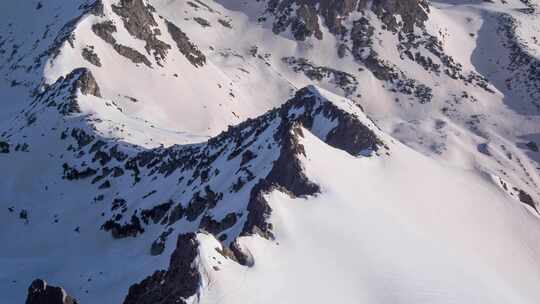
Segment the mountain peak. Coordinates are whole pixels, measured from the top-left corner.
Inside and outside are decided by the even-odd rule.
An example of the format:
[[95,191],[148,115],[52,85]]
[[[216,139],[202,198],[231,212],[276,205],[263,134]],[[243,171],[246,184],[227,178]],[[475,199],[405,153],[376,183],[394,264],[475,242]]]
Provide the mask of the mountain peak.
[[540,53],[537,1],[313,0],[50,0],[0,1],[0,167],[3,173],[0,183],[0,241],[5,245],[0,253],[0,293],[5,301],[39,303],[130,303],[366,303],[536,303],[539,296],[539,260],[540,142]]

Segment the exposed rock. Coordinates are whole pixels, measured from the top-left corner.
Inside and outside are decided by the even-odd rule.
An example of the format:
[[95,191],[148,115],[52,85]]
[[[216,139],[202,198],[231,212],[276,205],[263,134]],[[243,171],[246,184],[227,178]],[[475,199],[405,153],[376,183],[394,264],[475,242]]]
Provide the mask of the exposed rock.
[[27,221],[29,217],[28,215],[28,211],[26,209],[22,209],[19,214],[19,218],[23,220]]
[[331,68],[317,65],[304,58],[285,57],[281,60],[288,65],[293,71],[298,73],[302,72],[307,77],[311,80],[320,82],[326,80],[343,90],[346,96],[351,96],[357,91],[358,83],[356,77],[348,73]]
[[142,63],[151,68],[151,64],[149,60],[142,54],[136,50],[132,48],[128,47],[124,45],[116,44],[114,47],[117,52],[121,55],[131,60],[132,62],[137,64]]
[[215,221],[212,217],[208,216],[204,216],[201,221],[200,225],[200,229],[208,232],[213,235],[217,235],[222,232],[234,226],[237,222],[237,215],[234,213],[229,213],[220,221]]
[[[194,228],[207,231],[226,244],[233,242],[238,236],[256,233],[272,239],[272,225],[268,220],[272,210],[263,196],[272,190],[279,190],[293,197],[299,197],[316,194],[321,190],[304,173],[302,162],[306,152],[301,144],[304,130],[311,131],[323,141],[354,156],[367,155],[378,151],[384,144],[364,121],[352,113],[361,113],[352,102],[350,113],[323,97],[317,89],[309,87],[297,92],[296,96],[277,109],[272,110],[256,119],[251,119],[229,129],[205,143],[157,148],[130,152],[119,142],[112,147],[104,140],[85,129],[75,128],[62,131],[62,139],[73,139],[68,149],[80,157],[86,153],[85,161],[71,164],[67,158],[64,167],[64,178],[71,180],[82,180],[92,177],[97,189],[108,189],[112,187],[113,178],[118,170],[126,170],[133,174],[122,178],[133,179],[133,188],[140,187],[137,183],[143,179],[174,176],[179,187],[192,190],[186,194],[177,192],[170,201],[142,210],[120,197],[118,193],[113,199],[109,218],[103,221],[102,229],[111,233],[114,238],[136,237],[146,231],[146,225],[167,225],[151,245],[150,254],[159,255],[164,251],[167,238],[174,228],[174,224],[181,220],[192,222]],[[219,218],[210,211],[219,204],[225,204],[230,194],[213,190],[208,183],[212,177],[225,170],[231,175],[230,184],[218,187],[248,194],[246,201],[237,203],[242,209],[228,211],[227,215]],[[250,170],[253,166],[269,168],[264,174]],[[315,127],[316,122],[331,126],[328,130],[322,131]],[[229,161],[240,164],[239,168],[231,168]],[[154,193],[145,189],[145,198]],[[91,92],[91,85],[80,86]],[[128,210],[133,210],[131,216],[124,216]],[[249,258],[237,256],[238,261]],[[92,81],[82,81],[86,84]]]
[[284,32],[289,26],[296,40],[304,40],[309,37],[313,36],[318,39],[322,39],[321,25],[319,23],[319,15],[331,33],[341,36],[345,34],[346,30],[342,23],[353,11],[364,11],[368,9],[372,10],[389,30],[396,32],[399,30],[409,33],[413,32],[415,26],[424,27],[424,23],[428,20],[429,8],[429,3],[425,0],[377,0],[373,1],[361,0],[268,0],[267,11],[275,16],[275,21],[273,27],[274,33],[279,33]]
[[6,154],[10,152],[10,146],[7,142],[1,141],[0,142],[0,153]]
[[203,27],[210,27],[211,25],[206,19],[199,17],[194,17],[193,20],[195,21]]
[[179,235],[176,248],[171,257],[168,270],[157,271],[139,283],[133,285],[129,288],[129,292],[123,303],[126,304],[185,304],[187,299],[197,293],[201,285],[202,278],[195,263],[199,250],[199,241],[194,233]]
[[170,225],[176,222],[182,218],[185,214],[185,210],[181,204],[179,202],[172,210],[170,213],[169,218],[168,224]]
[[25,303],[28,304],[77,304],[78,302],[64,291],[62,288],[48,285],[45,281],[40,279],[37,279],[33,281],[28,289],[28,293],[27,298]]
[[248,249],[241,246],[238,242],[239,241],[235,241],[231,243],[229,247],[234,256],[235,260],[241,265],[245,266],[250,267],[254,266],[255,262],[253,257],[251,253]]
[[146,56],[142,54],[136,50],[132,48],[118,43],[112,34],[117,31],[117,30],[112,21],[104,21],[106,22],[97,23],[92,26],[92,29],[95,34],[106,42],[110,44],[118,54],[129,59],[136,64],[142,63],[151,68],[151,63]]
[[[397,31],[401,28],[405,32],[410,33],[414,31],[414,26],[424,27],[424,23],[428,20],[428,15],[430,11],[428,1],[424,0],[374,0],[371,9],[388,28],[393,31]],[[367,1],[363,0],[360,9],[367,9]]]
[[101,67],[101,63],[100,59],[96,53],[94,51],[92,47],[87,47],[83,49],[82,53],[82,57],[89,62],[94,65],[98,67]]
[[152,243],[150,253],[152,256],[156,256],[162,254],[165,248],[165,242],[160,238],[159,238]]
[[97,170],[96,170],[92,168],[88,167],[81,171],[80,171],[75,168],[71,167],[66,163],[63,164],[64,175],[63,173],[63,178],[70,180],[78,180],[87,178],[96,174],[97,174]]
[[110,231],[112,235],[115,239],[119,239],[129,237],[135,237],[139,234],[144,232],[144,228],[142,228],[141,221],[136,215],[132,215],[129,223],[120,224],[115,221],[111,220],[106,221],[102,226],[102,229],[106,231]]
[[150,252],[152,256],[160,255],[164,251],[167,238],[173,231],[173,229],[169,227],[166,231],[162,232],[158,238],[152,243]]
[[170,21],[166,21],[167,28],[171,36],[176,43],[178,49],[193,65],[197,67],[202,66],[206,63],[206,58],[198,48],[194,45],[183,31]]
[[105,16],[104,11],[104,6],[102,0],[95,0],[92,4],[88,4],[85,8],[87,12],[91,14],[99,17],[103,17]]
[[149,210],[143,210],[141,211],[141,215],[142,219],[145,224],[148,224],[148,220],[150,219],[156,224],[162,220],[165,216],[171,207],[173,203],[174,202],[170,201],[169,202],[158,205]]
[[295,0],[286,0],[282,1],[276,0],[270,0],[268,6],[268,10],[277,17],[273,27],[274,33],[278,34],[290,27],[295,39],[303,41],[309,37],[314,36],[318,39],[322,39],[322,32],[318,20],[318,13],[315,4],[304,3],[305,1],[299,1],[300,3],[296,12],[293,12],[293,4],[295,4]]
[[537,210],[537,207],[535,202],[530,195],[526,192],[520,189],[519,191],[518,198],[521,202],[528,205],[534,209]]
[[193,196],[191,200],[185,210],[186,217],[188,221],[193,221],[197,219],[205,210],[215,207],[216,203],[220,199],[219,195],[214,192],[207,187],[205,189],[205,195],[202,197],[200,192],[196,192]]
[[157,26],[157,23],[153,16],[153,7],[144,4],[143,0],[120,0],[118,5],[112,5],[112,9],[117,15],[121,16],[126,30],[133,36],[146,42],[145,48],[148,53],[153,55],[159,64],[161,60],[165,59],[168,51],[171,47],[166,43],[158,39],[159,31],[155,30]]
[[[79,106],[77,102],[77,93],[79,92],[85,95],[92,95],[97,97],[101,97],[100,91],[99,87],[92,74],[87,68],[79,68],[74,70],[64,77],[60,77],[56,82],[51,85],[46,85],[43,91],[36,95],[33,103],[40,103],[48,107],[56,108],[61,114],[66,115],[80,112]],[[27,117],[32,118],[34,114],[31,112],[26,113]]]
[[242,154],[242,158],[240,164],[241,167],[249,163],[249,162],[257,157],[251,150],[247,150]]
[[74,31],[75,28],[82,18],[88,14],[99,15],[99,16],[103,15],[103,5],[101,0],[97,0],[90,3],[83,4],[79,8],[82,12],[76,17],[66,23],[58,33],[51,46],[35,58],[34,63],[33,69],[35,70],[42,66],[48,59],[52,59],[52,61],[60,54],[60,50],[66,41],[74,48],[74,38],[75,40]]
[[[305,154],[304,148],[299,142],[299,138],[303,137],[302,128],[311,129],[314,117],[320,115],[332,120],[338,120],[337,126],[329,132],[326,138],[320,138],[332,146],[346,151],[353,155],[358,155],[365,152],[376,151],[384,145],[374,132],[351,115],[338,109],[334,104],[327,102],[321,103],[320,97],[309,87],[298,91],[295,97],[280,108],[280,114],[282,121],[278,132],[274,136],[281,145],[280,157],[274,162],[269,175],[258,183],[252,190],[248,207],[248,216],[241,235],[259,234],[267,238],[272,238],[272,224],[267,221],[271,212],[271,208],[263,195],[276,188],[294,197],[313,195],[320,191],[319,186],[311,182],[304,174],[302,166],[298,157]],[[303,114],[295,116],[292,120],[289,116],[289,110],[304,108]]]
[[76,82],[76,87],[80,90],[82,94],[86,95],[90,95],[98,97],[101,97],[100,89],[97,83],[90,70],[86,69],[79,69],[74,71],[74,73],[79,73],[79,77]]
[[218,19],[218,22],[223,26],[227,28],[232,28],[232,26],[231,22],[223,19]]
[[526,146],[528,149],[534,152],[538,152],[540,151],[538,146],[535,142],[531,141],[527,143]]
[[509,64],[506,68],[512,74],[504,81],[508,90],[514,90],[518,89],[526,93],[526,95],[536,111],[540,113],[540,60],[531,54],[527,45],[520,37],[518,30],[519,24],[517,20],[509,14],[500,14],[498,17],[499,24],[498,33],[504,40],[503,46],[509,49]]
[[412,95],[416,97],[420,103],[429,103],[433,97],[432,89],[427,86],[422,84],[415,80],[408,77],[394,65],[381,59],[372,47],[375,28],[372,26],[367,18],[363,17],[353,23],[353,27],[350,36],[352,43],[352,53],[355,59],[365,65],[373,74],[378,79],[384,81],[395,87],[395,91],[408,95]]
[[111,35],[117,31],[116,27],[113,23],[112,21],[104,21],[106,22],[97,23],[92,25],[92,30],[95,34],[106,42],[112,45],[116,44],[116,39]]

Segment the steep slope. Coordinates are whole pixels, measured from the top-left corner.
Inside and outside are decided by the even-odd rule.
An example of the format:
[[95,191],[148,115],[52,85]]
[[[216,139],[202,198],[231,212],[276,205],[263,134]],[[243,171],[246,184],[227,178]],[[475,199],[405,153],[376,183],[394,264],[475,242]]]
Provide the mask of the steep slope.
[[[89,71],[80,69],[59,80],[36,98],[30,111],[24,113],[25,119],[15,119],[13,128],[17,131],[9,137],[15,149],[2,159],[2,167],[11,169],[10,183],[2,183],[2,191],[12,203],[5,215],[6,226],[1,239],[10,240],[12,235],[25,233],[24,239],[10,241],[3,258],[6,268],[5,279],[24,267],[28,276],[53,276],[57,261],[65,269],[57,279],[79,281],[73,274],[88,272],[85,282],[99,281],[106,286],[112,282],[119,284],[118,293],[102,293],[97,289],[85,296],[77,294],[79,300],[103,295],[105,301],[118,301],[133,280],[126,277],[148,273],[150,269],[144,268],[124,273],[119,249],[131,246],[136,259],[152,261],[147,267],[157,268],[174,248],[168,245],[170,235],[200,229],[213,234],[229,247],[238,236],[256,233],[272,239],[272,225],[266,221],[271,211],[263,195],[274,188],[295,196],[312,195],[319,192],[319,187],[304,176],[298,157],[303,154],[303,147],[297,143],[303,126],[332,145],[355,155],[369,155],[381,149],[387,149],[371,122],[365,118],[357,106],[347,101],[332,103],[321,96],[314,87],[304,89],[280,108],[230,129],[206,143],[148,150],[130,144],[99,137],[91,127],[92,120],[79,114],[85,103],[97,101],[98,90]],[[150,258],[162,254],[166,250],[165,257]],[[115,276],[121,276],[121,282],[116,282]],[[13,259],[19,260],[18,265],[13,265]],[[38,130],[48,131],[40,134]]]
[[536,2],[344,0],[328,1],[279,0],[259,1],[110,0],[44,1],[0,2],[0,11],[7,17],[0,20],[0,100],[0,166],[5,174],[0,186],[0,238],[5,248],[0,254],[0,292],[8,302],[23,302],[28,290],[37,297],[47,294],[47,284],[33,279],[41,278],[83,303],[157,303],[320,302],[533,303],[538,297],[538,212],[540,173],[538,95],[538,26]]
[[[81,302],[119,303],[127,294],[126,303],[154,302],[156,294],[164,297],[177,294],[151,285],[161,283],[160,275],[173,286],[179,282],[192,282],[178,294],[187,299],[196,294],[202,302],[228,301],[273,298],[275,289],[281,289],[284,302],[310,298],[308,291],[328,281],[315,275],[320,273],[333,278],[341,289],[317,293],[317,299],[338,298],[348,303],[364,297],[373,301],[385,300],[390,295],[378,292],[378,284],[389,285],[403,303],[425,298],[422,289],[435,290],[451,286],[455,299],[495,303],[503,296],[509,300],[532,301],[537,280],[536,250],[524,250],[521,244],[537,244],[537,218],[514,201],[505,199],[501,191],[483,176],[441,166],[383,135],[351,102],[312,87],[303,90],[277,110],[233,128],[205,144],[149,150],[131,150],[120,142],[109,148],[107,142],[77,130],[66,137],[47,138],[59,142],[48,146],[64,150],[62,160],[51,157],[46,168],[20,168],[25,158],[40,154],[53,155],[59,150],[18,153],[8,160],[17,165],[18,176],[11,177],[15,184],[40,185],[41,191],[15,191],[10,187],[2,190],[11,194],[15,210],[2,220],[8,228],[2,232],[2,239],[10,240],[2,259],[4,278],[17,277],[2,292],[10,298],[21,299],[27,282],[33,277],[44,276],[65,288]],[[175,253],[176,233],[205,230],[207,235],[199,235],[191,258],[174,258],[188,253]],[[158,289],[153,293],[141,293],[139,287],[126,288],[165,264],[172,252],[170,271],[179,275],[155,274],[153,280],[141,282],[145,289]],[[454,265],[462,265],[470,270],[476,284],[500,290],[498,295],[470,289],[476,285],[459,277]],[[105,177],[109,183],[95,182],[112,164],[126,173],[116,177],[113,172]],[[285,269],[297,269],[291,280],[307,280],[305,285],[292,285],[282,274]],[[190,271],[201,274],[186,278],[187,270],[172,270],[183,264],[198,265]],[[447,294],[434,292],[427,299],[440,302],[451,301]],[[376,279],[379,267],[391,273],[390,277]],[[414,276],[409,266],[416,263],[424,275]],[[408,275],[420,288],[399,283]],[[399,258],[393,252],[397,249],[411,248],[408,254]],[[231,279],[239,275],[244,277],[241,290]],[[190,247],[178,240],[177,250],[184,252]],[[521,279],[501,281],[494,271],[505,277]],[[507,268],[509,255],[517,261]],[[43,129],[38,120],[30,128]],[[495,248],[513,248],[502,253]],[[274,264],[276,258],[288,263]],[[341,257],[326,266],[324,262]],[[25,237],[13,240],[15,234]],[[291,291],[283,286],[295,286]]]

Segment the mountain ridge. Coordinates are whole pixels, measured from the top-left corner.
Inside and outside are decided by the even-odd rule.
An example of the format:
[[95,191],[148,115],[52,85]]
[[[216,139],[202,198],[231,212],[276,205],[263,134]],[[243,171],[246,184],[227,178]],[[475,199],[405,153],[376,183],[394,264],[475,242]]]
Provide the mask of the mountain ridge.
[[[338,0],[328,1],[280,0],[261,1],[107,0],[0,3],[7,18],[0,23],[0,93],[6,110],[0,113],[0,164],[7,176],[0,186],[3,229],[0,238],[8,246],[0,257],[2,290],[9,301],[23,301],[29,284],[39,277],[61,286],[82,303],[162,303],[269,302],[276,295],[282,303],[305,301],[376,302],[460,301],[533,303],[536,292],[539,190],[538,78],[537,5],[535,1],[448,1]],[[47,292],[46,283],[35,282],[36,295]],[[470,270],[471,277],[460,278],[455,266]]]

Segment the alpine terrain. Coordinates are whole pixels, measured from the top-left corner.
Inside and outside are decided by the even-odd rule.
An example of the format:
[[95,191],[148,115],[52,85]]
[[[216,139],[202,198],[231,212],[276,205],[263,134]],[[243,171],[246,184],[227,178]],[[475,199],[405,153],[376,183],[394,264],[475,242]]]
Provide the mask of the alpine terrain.
[[367,304],[454,303],[539,303],[540,289],[540,0],[3,0],[0,5],[0,304],[112,304],[363,303]]

